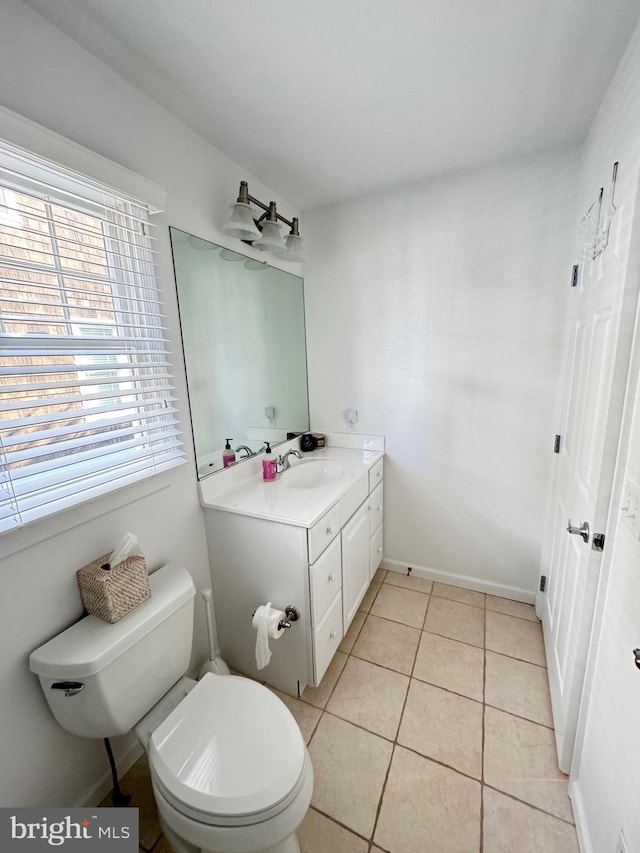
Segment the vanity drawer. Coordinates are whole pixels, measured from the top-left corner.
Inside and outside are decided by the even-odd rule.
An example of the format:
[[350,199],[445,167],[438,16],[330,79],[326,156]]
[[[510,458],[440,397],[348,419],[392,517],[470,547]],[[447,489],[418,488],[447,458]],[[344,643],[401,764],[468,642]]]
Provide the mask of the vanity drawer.
[[383,519],[383,483],[380,483],[374,490],[369,497],[369,535],[373,536],[374,533],[380,526]]
[[380,525],[370,541],[370,579],[372,579],[382,560],[383,556],[383,525]]
[[380,459],[370,468],[368,473],[369,479],[369,491],[372,492],[375,488],[383,479],[383,464],[384,460]]
[[337,504],[316,522],[308,531],[308,549],[309,553],[308,558],[310,564],[315,562],[329,544],[340,531],[340,506]]
[[343,637],[342,612],[342,596],[338,593],[318,627],[313,632],[313,637],[315,656],[315,685],[318,686],[330,663]]
[[321,621],[331,602],[342,586],[341,573],[341,538],[337,536],[314,564],[309,567],[312,616],[312,627],[317,627]]
[[350,490],[340,501],[340,513],[341,527],[345,525],[364,501],[366,500],[369,492],[367,476],[363,475],[353,486]]

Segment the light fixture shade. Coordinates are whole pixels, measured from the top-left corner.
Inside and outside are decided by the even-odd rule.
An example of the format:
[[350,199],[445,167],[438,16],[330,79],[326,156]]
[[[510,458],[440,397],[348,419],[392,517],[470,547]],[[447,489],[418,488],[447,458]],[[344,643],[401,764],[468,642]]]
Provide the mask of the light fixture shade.
[[302,238],[296,234],[289,234],[286,239],[286,250],[282,257],[283,260],[291,262],[301,262],[305,260]]
[[224,233],[230,236],[238,238],[242,240],[254,240],[260,236],[260,232],[254,222],[250,205],[238,202],[233,205],[231,217],[228,222],[223,228]]
[[280,232],[280,227],[278,223],[272,221],[266,220],[262,222],[262,233],[259,239],[254,240],[252,246],[262,251],[268,251],[274,254],[283,254],[286,250],[286,246],[283,238]]

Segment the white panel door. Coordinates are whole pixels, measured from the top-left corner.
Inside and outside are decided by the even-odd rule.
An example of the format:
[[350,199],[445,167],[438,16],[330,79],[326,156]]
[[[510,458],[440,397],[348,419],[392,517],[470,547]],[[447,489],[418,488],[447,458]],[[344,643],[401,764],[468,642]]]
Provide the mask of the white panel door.
[[[583,264],[581,279],[573,295],[575,299],[565,398],[564,425],[553,493],[549,556],[545,592],[539,594],[537,604],[543,624],[559,764],[562,771],[569,772],[572,755],[597,583],[603,552],[594,549],[593,533],[604,533],[609,504],[630,352],[638,284],[634,267],[628,263],[625,239],[614,239],[613,231],[610,245],[598,259]],[[623,226],[630,227],[637,193],[634,185],[627,206],[619,207],[614,221],[619,235]],[[570,522],[574,532],[567,531]]]

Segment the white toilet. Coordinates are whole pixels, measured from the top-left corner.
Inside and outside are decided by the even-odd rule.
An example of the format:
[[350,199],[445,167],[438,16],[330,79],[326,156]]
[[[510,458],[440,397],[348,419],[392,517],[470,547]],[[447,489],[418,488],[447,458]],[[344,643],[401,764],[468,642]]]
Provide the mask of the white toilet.
[[216,853],[300,853],[295,832],[305,815],[312,796],[313,771],[301,732],[286,706],[268,688],[244,678],[207,673],[198,683],[183,676],[190,663],[195,589],[190,574],[180,567],[167,565],[150,576],[151,598],[113,625],[89,615],[33,652],[30,657],[30,669],[38,675],[44,694],[58,723],[69,732],[86,737],[105,738],[135,730],[148,755],[154,792],[165,836],[177,853],[212,851]]

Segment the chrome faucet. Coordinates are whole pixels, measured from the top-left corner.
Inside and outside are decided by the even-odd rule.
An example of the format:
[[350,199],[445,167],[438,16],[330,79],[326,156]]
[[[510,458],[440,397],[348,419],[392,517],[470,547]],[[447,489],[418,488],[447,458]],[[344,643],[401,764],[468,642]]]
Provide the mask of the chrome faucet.
[[248,458],[257,454],[252,449],[246,445],[242,444],[235,448],[235,452],[238,453],[241,451],[246,451],[246,453],[240,456],[240,459],[244,458]]
[[291,449],[283,455],[279,455],[277,461],[278,471],[281,472],[288,470],[290,468],[290,464],[289,457],[292,455],[299,459],[303,458],[301,453],[295,449]]

